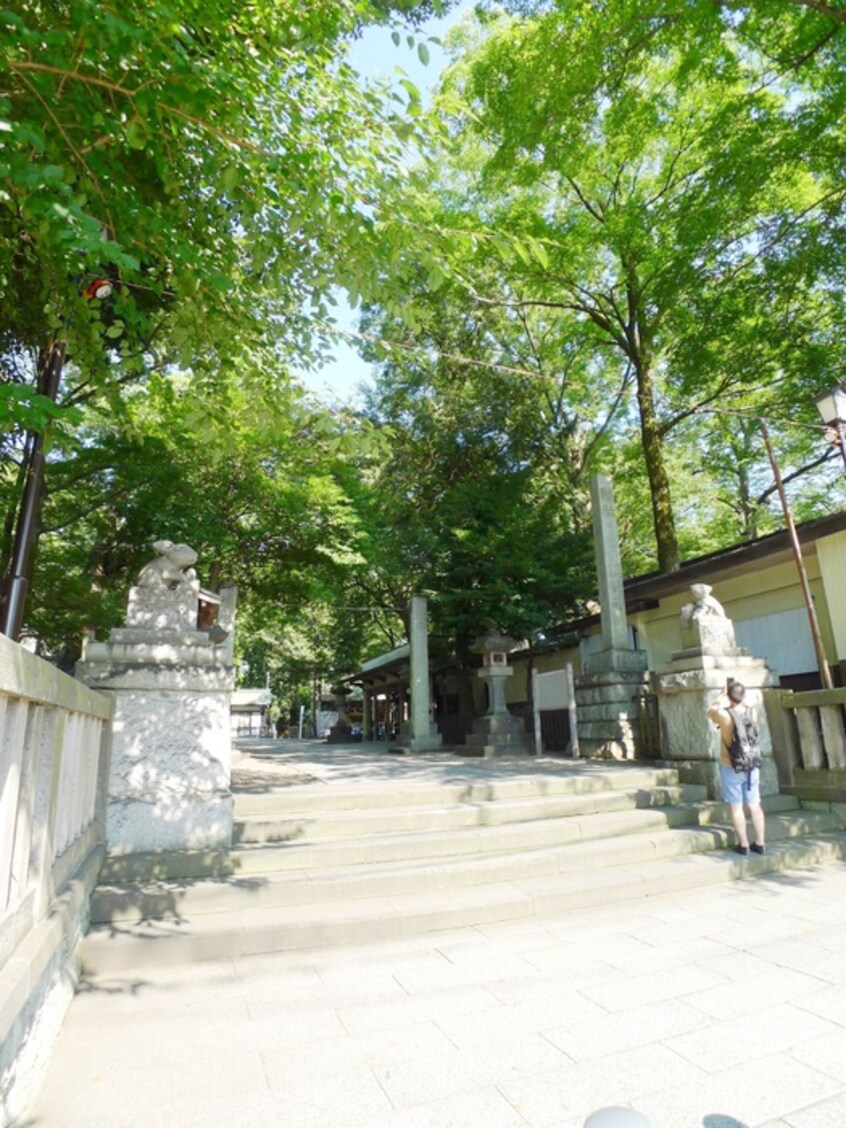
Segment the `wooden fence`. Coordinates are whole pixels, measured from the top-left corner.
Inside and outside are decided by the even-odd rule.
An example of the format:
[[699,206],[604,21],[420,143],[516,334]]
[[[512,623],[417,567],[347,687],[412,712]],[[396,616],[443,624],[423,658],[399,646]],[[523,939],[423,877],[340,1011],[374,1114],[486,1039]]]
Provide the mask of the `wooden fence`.
[[809,798],[846,799],[846,725],[844,719],[846,708],[846,688],[805,692],[771,691],[767,695],[767,710],[772,726],[781,783]]

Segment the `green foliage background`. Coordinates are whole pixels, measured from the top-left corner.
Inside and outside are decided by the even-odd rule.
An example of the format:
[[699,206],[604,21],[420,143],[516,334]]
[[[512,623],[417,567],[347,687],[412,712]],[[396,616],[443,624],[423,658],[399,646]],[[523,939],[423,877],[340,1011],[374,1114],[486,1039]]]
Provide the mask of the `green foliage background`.
[[[428,109],[407,77],[388,88],[364,81],[350,69],[345,50],[368,23],[387,22],[407,36],[449,4],[336,0],[254,2],[154,0],[129,12],[84,0],[47,5],[21,0],[0,11],[0,377],[2,557],[7,564],[29,435],[44,432],[49,448],[46,494],[27,624],[44,652],[71,666],[85,625],[103,631],[121,621],[128,586],[161,535],[196,547],[204,583],[237,582],[242,590],[239,662],[245,683],[273,685],[279,709],[309,702],[316,680],[330,682],[403,638],[410,595],[429,595],[436,654],[466,664],[472,639],[490,622],[525,638],[581,612],[594,590],[587,479],[598,470],[614,477],[626,570],[633,575],[770,532],[781,522],[756,420],[767,417],[800,520],[844,506],[843,465],[823,441],[812,397],[844,379],[845,21],[841,8],[821,3],[669,4],[664,0],[479,4],[449,38],[453,61]],[[373,367],[374,385],[359,407],[330,407],[309,399],[292,375],[294,365],[317,364],[333,347],[333,304],[340,289],[361,309],[361,349]],[[57,338],[69,351],[57,404],[38,393],[39,356]],[[114,295],[104,303],[84,295],[94,278],[110,279]]]

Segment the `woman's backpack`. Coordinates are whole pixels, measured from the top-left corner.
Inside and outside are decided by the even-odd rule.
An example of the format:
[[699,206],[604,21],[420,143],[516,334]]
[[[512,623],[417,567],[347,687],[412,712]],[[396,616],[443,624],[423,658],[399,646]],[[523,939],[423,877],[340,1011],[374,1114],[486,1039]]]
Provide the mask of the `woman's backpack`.
[[740,711],[732,708],[728,710],[734,724],[732,740],[728,747],[728,752],[732,767],[736,773],[750,772],[756,768],[760,768],[763,762],[758,729],[749,710]]

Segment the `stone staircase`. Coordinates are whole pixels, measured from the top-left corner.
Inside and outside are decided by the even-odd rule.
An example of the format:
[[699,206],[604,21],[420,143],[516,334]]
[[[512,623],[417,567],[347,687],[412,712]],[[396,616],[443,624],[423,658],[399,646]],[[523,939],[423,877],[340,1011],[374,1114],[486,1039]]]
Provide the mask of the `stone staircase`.
[[83,966],[93,973],[376,940],[581,909],[765,873],[777,869],[812,866],[846,857],[846,833],[829,810],[804,811],[793,796],[766,799],[769,854],[742,859],[727,849],[734,842],[725,805],[705,799],[704,788],[680,784],[674,768],[572,761],[546,771],[467,770],[461,778],[390,780],[353,784],[309,783],[236,793],[236,846],[229,854],[205,852],[112,858],[106,862],[91,902],[91,928],[82,948]]

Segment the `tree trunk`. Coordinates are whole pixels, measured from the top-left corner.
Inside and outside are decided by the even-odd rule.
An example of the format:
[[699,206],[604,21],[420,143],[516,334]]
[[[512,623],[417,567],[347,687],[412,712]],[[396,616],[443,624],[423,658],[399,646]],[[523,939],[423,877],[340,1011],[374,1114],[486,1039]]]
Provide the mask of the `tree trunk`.
[[670,485],[664,460],[663,437],[656,417],[652,376],[647,362],[641,361],[636,365],[637,383],[637,395],[644,457],[650,489],[659,568],[663,572],[677,571],[681,563],[671,497]]

